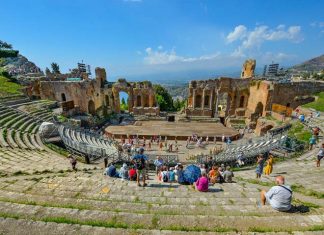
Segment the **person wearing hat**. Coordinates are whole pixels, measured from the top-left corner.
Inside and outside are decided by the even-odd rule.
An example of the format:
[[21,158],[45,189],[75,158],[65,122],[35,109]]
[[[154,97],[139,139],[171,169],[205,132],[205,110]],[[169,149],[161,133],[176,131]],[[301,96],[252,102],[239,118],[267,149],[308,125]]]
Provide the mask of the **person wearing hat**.
[[123,163],[123,164],[119,171],[119,177],[123,180],[128,179],[128,167],[126,163]]
[[144,155],[144,148],[140,148],[139,150],[139,154],[135,155],[132,159],[132,163],[133,163],[136,170],[137,176],[137,185],[140,186],[141,186],[140,181],[139,183],[140,175],[142,175],[143,185],[143,187],[147,186],[146,182],[145,184],[146,174],[146,167],[148,159],[146,155]]

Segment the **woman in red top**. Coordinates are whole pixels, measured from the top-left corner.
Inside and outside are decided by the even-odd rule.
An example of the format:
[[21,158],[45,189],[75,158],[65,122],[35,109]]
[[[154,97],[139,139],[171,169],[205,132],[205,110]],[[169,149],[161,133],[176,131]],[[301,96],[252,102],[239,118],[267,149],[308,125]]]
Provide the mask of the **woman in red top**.
[[136,171],[133,166],[129,171],[129,179],[132,181],[136,181],[137,178]]
[[207,177],[206,172],[203,172],[201,177],[196,181],[195,185],[197,190],[201,192],[207,192],[208,190],[208,181]]

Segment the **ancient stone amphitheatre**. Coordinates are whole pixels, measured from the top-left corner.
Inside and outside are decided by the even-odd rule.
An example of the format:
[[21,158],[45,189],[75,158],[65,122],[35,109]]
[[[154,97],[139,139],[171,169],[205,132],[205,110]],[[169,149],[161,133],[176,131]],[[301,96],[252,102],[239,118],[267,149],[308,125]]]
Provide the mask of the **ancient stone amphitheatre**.
[[[222,233],[229,234],[266,233],[323,234],[324,206],[323,169],[315,167],[315,158],[318,148],[308,151],[306,145],[291,136],[300,134],[307,135],[317,126],[324,130],[323,114],[299,106],[315,99],[310,94],[324,90],[324,83],[314,81],[291,83],[280,83],[258,80],[253,77],[235,79],[222,77],[212,80],[190,82],[186,107],[179,113],[165,113],[160,110],[155,97],[155,92],[150,82],[129,83],[124,79],[112,84],[106,83],[105,70],[97,68],[95,80],[84,79],[79,81],[38,81],[31,84],[24,96],[6,97],[2,99],[0,109],[1,134],[0,139],[1,170],[0,187],[0,234],[209,234]],[[234,172],[235,183],[214,184],[206,194],[195,191],[191,185],[180,185],[176,183],[164,183],[157,180],[153,168],[149,172],[148,187],[138,187],[134,182],[103,176],[104,162],[129,163],[131,154],[121,146],[123,140],[127,144],[130,139],[135,139],[135,147],[142,146],[145,140],[148,157],[151,163],[158,154],[171,166],[180,161],[183,165],[204,163],[211,156],[217,164],[236,166],[236,156],[242,151],[246,158],[246,166]],[[293,189],[293,203],[296,207],[295,211],[288,213],[274,211],[270,206],[260,206],[259,191],[273,186],[274,176],[283,174]],[[254,170],[256,155],[271,152],[276,158],[273,173],[256,181]],[[118,94],[121,90],[129,93],[128,112],[121,113]],[[149,138],[160,138],[163,143],[174,144],[172,153],[160,148],[154,140],[148,148]],[[76,172],[72,171],[67,156],[68,152],[79,159]],[[303,124],[295,118],[297,106],[300,112],[308,117],[313,112],[313,117]],[[192,142],[186,147],[187,137],[193,135],[202,136],[202,146]],[[106,123],[97,127],[93,116],[106,117]],[[233,140],[229,145],[222,142],[222,135]],[[80,123],[80,112],[84,117]],[[319,142],[323,141],[321,132]],[[282,94],[279,99],[276,94]]]
[[[250,1],[171,0],[21,1],[0,1],[0,86],[0,235],[130,235],[141,234],[145,235],[264,234],[324,235],[324,66],[324,26],[323,17],[324,1],[307,0],[289,1]],[[264,205],[265,193],[277,184],[276,195]],[[282,198],[281,205],[268,204],[277,197]],[[147,158],[147,162],[137,161],[142,150]],[[283,213],[278,207],[289,209],[292,203],[291,209]],[[139,174],[139,179],[125,175]]]

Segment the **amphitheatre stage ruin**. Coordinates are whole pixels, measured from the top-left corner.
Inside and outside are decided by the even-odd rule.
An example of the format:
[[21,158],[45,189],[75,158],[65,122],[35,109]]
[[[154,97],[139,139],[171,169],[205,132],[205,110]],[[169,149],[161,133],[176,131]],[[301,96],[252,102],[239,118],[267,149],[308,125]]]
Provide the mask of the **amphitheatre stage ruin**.
[[[113,83],[108,82],[105,69],[96,67],[96,77],[93,81],[83,74],[79,80],[69,80],[65,75],[65,80],[39,81],[30,86],[26,92],[31,97],[59,101],[66,115],[70,115],[80,112],[101,116],[105,116],[115,113],[120,115],[120,91],[128,94],[128,113],[140,118],[141,122],[133,122],[126,126],[111,126],[106,129],[106,133],[118,136],[127,136],[135,133],[146,136],[159,135],[154,129],[159,131],[161,135],[173,138],[178,137],[184,139],[193,134],[198,133],[204,137],[210,136],[219,138],[224,134],[233,139],[237,139],[238,133],[233,128],[239,129],[244,127],[255,129],[259,135],[263,135],[275,125],[271,122],[262,123],[260,118],[270,116],[278,120],[282,120],[290,115],[292,111],[299,106],[310,102],[314,100],[313,94],[324,90],[324,83],[319,81],[289,82],[284,83],[275,81],[259,80],[254,77],[256,61],[250,58],[242,66],[241,78],[221,77],[214,79],[191,81],[188,88],[189,93],[184,111],[173,117],[175,124],[167,123],[167,116],[160,115],[160,109],[158,105],[152,83],[148,81],[138,82],[127,82],[125,78]],[[218,122],[224,125],[215,124]],[[172,128],[173,124],[177,128]]]

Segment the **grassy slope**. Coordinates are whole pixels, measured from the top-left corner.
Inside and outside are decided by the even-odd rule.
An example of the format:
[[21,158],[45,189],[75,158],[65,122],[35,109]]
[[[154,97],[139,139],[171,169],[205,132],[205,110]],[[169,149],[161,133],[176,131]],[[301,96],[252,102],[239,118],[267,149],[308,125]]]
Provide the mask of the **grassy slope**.
[[323,112],[324,112],[324,92],[322,92],[318,94],[315,95],[319,97],[318,98],[316,101],[303,105],[303,107],[316,109],[317,110]]
[[0,97],[16,95],[20,95],[22,94],[21,90],[22,86],[16,83],[10,82],[10,80],[5,77],[0,75]]

